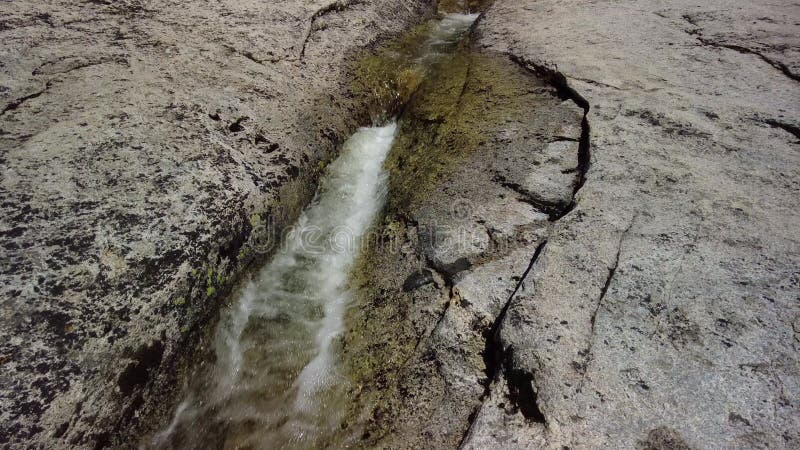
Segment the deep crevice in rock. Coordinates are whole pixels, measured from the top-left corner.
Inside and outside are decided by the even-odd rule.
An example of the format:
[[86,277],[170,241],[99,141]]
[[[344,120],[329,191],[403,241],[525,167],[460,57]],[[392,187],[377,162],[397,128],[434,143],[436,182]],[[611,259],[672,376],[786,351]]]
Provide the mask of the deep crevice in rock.
[[502,186],[515,192],[521,196],[519,200],[529,204],[539,211],[548,215],[548,220],[552,222],[556,221],[565,214],[565,210],[570,206],[568,204],[549,202],[540,198],[533,193],[524,188],[517,183],[511,182],[501,175],[497,175],[492,179]]
[[140,346],[133,357],[134,361],[130,363],[120,375],[118,379],[118,385],[123,395],[128,395],[132,393],[134,389],[147,383],[150,377],[149,371],[160,364],[164,353],[165,348],[162,340],[158,340],[145,345]]
[[244,130],[244,127],[241,125],[244,121],[249,119],[249,117],[245,116],[239,118],[228,126],[229,131],[236,133],[240,132]]
[[[509,390],[509,399],[528,421],[545,424],[547,420],[538,403],[538,393],[534,386],[535,374],[527,370],[514,366],[512,346],[504,347],[499,334],[511,303],[538,259],[547,243],[545,240],[537,248],[528,267],[523,274],[514,290],[486,334],[486,343],[483,356],[487,378],[483,398],[488,397],[492,384],[502,372]],[[588,121],[589,103],[585,98],[569,86],[566,76],[559,72],[548,67],[530,62],[521,57],[511,54],[510,59],[515,63],[532,72],[555,87],[560,98],[571,100],[583,110],[578,151],[578,165],[573,171],[578,173],[578,179],[573,189],[570,203],[566,206],[535,202],[534,206],[548,215],[551,222],[557,221],[569,213],[575,206],[577,192],[584,186],[591,161],[590,134],[590,126]],[[494,180],[522,195],[528,201],[536,198],[523,189],[503,180]],[[473,416],[462,441],[468,436],[473,424]]]
[[524,288],[524,284],[530,272],[538,260],[547,243],[545,240],[536,249],[528,266],[520,278],[514,290],[506,302],[487,333],[483,356],[487,378],[483,396],[484,400],[488,397],[492,384],[501,375],[505,378],[509,391],[509,399],[512,403],[523,415],[527,419],[539,423],[546,423],[546,419],[538,404],[537,392],[534,386],[534,374],[529,371],[515,366],[513,360],[513,347],[503,347],[500,332],[507,313],[518,291]]
[[518,291],[523,288],[526,279],[545,247],[548,241],[543,241],[536,249],[528,266],[520,278],[514,290],[508,298],[500,312],[487,332],[485,348],[483,353],[483,357],[486,369],[486,374],[488,379],[487,384],[494,380],[505,361],[505,349],[503,348],[500,336],[500,331],[508,310]]
[[800,127],[790,124],[782,122],[772,119],[768,119],[763,122],[774,128],[778,128],[783,130],[793,135],[800,140]]
[[341,12],[354,5],[361,3],[361,0],[347,0],[345,1],[337,0],[319,9],[312,15],[308,29],[304,38],[299,56],[299,58],[302,62],[305,58],[305,54],[308,43],[315,30],[314,29],[315,22],[320,18],[327,14],[334,12]]
[[508,386],[509,394],[509,399],[512,403],[523,415],[527,420],[538,423],[545,424],[546,419],[538,404],[538,393],[534,386],[534,375],[529,371],[513,366],[513,347],[509,347],[506,351],[506,368],[504,374]]
[[587,174],[591,164],[590,127],[588,116],[590,108],[589,102],[569,85],[567,78],[563,73],[541,64],[537,64],[517,55],[509,54],[510,58],[513,62],[534,73],[555,87],[560,98],[571,100],[584,111],[581,123],[581,135],[578,148],[578,181],[574,187],[570,203],[561,213],[551,218],[551,221],[556,221],[570,213],[575,207],[575,197],[585,183]]

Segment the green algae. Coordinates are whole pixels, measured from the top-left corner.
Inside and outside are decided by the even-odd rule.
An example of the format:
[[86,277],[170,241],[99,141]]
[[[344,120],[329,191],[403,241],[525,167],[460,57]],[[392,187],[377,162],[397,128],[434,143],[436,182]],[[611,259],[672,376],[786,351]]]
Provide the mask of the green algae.
[[393,40],[373,51],[366,54],[356,62],[353,72],[352,91],[366,106],[370,117],[374,123],[383,122],[396,113],[399,107],[407,102],[416,90],[424,77],[424,69],[415,62],[420,48],[429,35],[433,24],[427,22],[416,26],[400,37]]
[[[425,52],[432,50],[427,46],[434,24],[428,22],[416,26],[402,36],[366,54],[356,62],[353,72],[352,92],[366,104],[373,123],[380,123],[400,114],[400,126],[395,143],[385,165],[390,175],[391,209],[400,210],[419,197],[431,192],[448,171],[485,144],[486,131],[514,117],[523,106],[521,100],[530,89],[528,76],[503,56],[480,53],[473,50],[468,39],[452,48],[453,54],[428,65],[420,62]],[[483,10],[490,2],[464,0],[440,4],[440,10],[461,12]]]
[[462,49],[446,64],[441,65],[422,84],[402,115],[397,139],[385,165],[390,175],[390,210],[401,211],[436,193],[438,185],[464,160],[470,157],[486,145],[486,137],[492,132],[521,114],[522,108],[531,107],[522,100],[530,88],[530,79],[504,57],[497,55],[489,55]]
[[[342,339],[346,374],[350,381],[349,401],[342,424],[341,446],[362,447],[381,447],[375,444],[385,437],[388,431],[382,418],[391,416],[391,411],[400,408],[402,400],[397,394],[397,386],[401,385],[404,375],[403,368],[408,360],[413,355],[419,341],[418,332],[408,314],[415,299],[411,294],[394,289],[403,283],[402,277],[408,267],[415,264],[415,260],[398,261],[396,252],[384,251],[387,242],[406,242],[406,226],[398,221],[388,220],[377,228],[378,239],[370,241],[357,260],[351,275],[351,289],[355,296],[356,307],[350,310],[346,318],[348,326]],[[390,267],[393,271],[377,273]]]

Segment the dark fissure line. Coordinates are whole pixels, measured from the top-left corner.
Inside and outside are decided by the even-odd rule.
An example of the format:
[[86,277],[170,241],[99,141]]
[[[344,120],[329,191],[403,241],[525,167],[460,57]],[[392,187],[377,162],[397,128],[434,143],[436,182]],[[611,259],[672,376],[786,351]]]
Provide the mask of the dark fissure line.
[[632,227],[636,217],[635,215],[630,223],[620,235],[614,262],[612,266],[608,268],[608,274],[605,282],[601,290],[597,303],[590,319],[590,323],[589,344],[586,350],[580,353],[586,358],[581,368],[582,379],[578,389],[579,392],[582,391],[588,366],[593,360],[593,348],[596,320],[598,312],[602,306],[607,293],[613,280],[620,262],[621,253],[622,247],[625,237]]
[[506,357],[504,374],[509,392],[509,399],[513,405],[515,405],[527,420],[546,425],[547,421],[538,404],[538,393],[534,387],[534,374],[527,370],[518,368],[513,366],[513,347],[509,347],[506,351]]
[[569,204],[548,202],[539,198],[535,195],[518,184],[509,181],[501,175],[496,175],[493,179],[494,182],[498,183],[502,186],[513,191],[521,196],[519,200],[532,206],[539,211],[548,215],[548,220],[552,222],[556,221],[565,214],[565,209],[569,207]]
[[314,25],[316,21],[323,16],[332,12],[341,12],[354,5],[360,3],[360,0],[353,0],[345,1],[337,0],[317,10],[312,16],[310,20],[310,24],[302,45],[299,57],[301,61],[305,58],[306,49],[309,41],[314,32]]
[[742,54],[751,54],[757,56],[770,65],[782,72],[787,77],[795,81],[800,81],[800,75],[792,73],[788,66],[778,61],[774,60],[755,50],[745,47],[733,44],[726,44],[715,42],[709,39],[701,37],[696,38],[704,45],[720,48],[730,49]]
[[[536,394],[532,388],[532,374],[525,372],[521,375],[516,372],[522,372],[511,368],[513,348],[503,349],[500,337],[500,330],[508,310],[518,291],[524,288],[524,282],[535,265],[546,245],[547,240],[538,245],[529,263],[503,307],[491,326],[485,333],[486,338],[483,356],[485,366],[486,380],[480,404],[474,408],[468,418],[468,425],[460,440],[457,448],[461,448],[470,435],[477,417],[490,393],[492,384],[502,372],[506,375],[510,400],[518,407],[525,417],[540,423],[545,423],[545,419],[538,407]],[[499,371],[505,367],[505,372]]]
[[[546,425],[547,421],[538,404],[538,394],[534,387],[534,373],[514,366],[513,355],[513,347],[504,348],[500,336],[500,331],[509,309],[518,291],[522,288],[530,272],[538,260],[547,243],[546,240],[538,246],[529,264],[512,293],[486,334],[486,343],[483,355],[487,378],[482,399],[488,397],[492,385],[502,373],[506,380],[509,391],[509,399],[519,410],[527,420]],[[555,88],[560,98],[571,100],[584,111],[581,123],[581,135],[578,142],[577,167],[569,172],[577,172],[578,176],[568,205],[553,205],[536,201],[536,197],[504,180],[496,180],[506,187],[515,191],[540,210],[548,215],[551,222],[556,222],[575,208],[577,192],[584,186],[591,163],[590,128],[588,117],[590,106],[585,98],[570,87],[565,76],[561,73],[547,67],[530,62],[518,56],[512,54],[508,55],[512,61],[546,81]],[[470,433],[475,419],[480,411],[480,406],[470,417],[469,427],[462,438],[462,444]],[[612,271],[603,290],[604,294],[613,275]]]
[[772,119],[768,119],[763,122],[774,128],[778,128],[783,130],[793,135],[800,140],[800,127],[799,127]]
[[15,100],[10,103],[0,112],[1,117],[9,111],[15,110],[28,100],[34,99],[44,94],[51,85],[49,81],[43,89],[39,91],[20,98]]
[[248,51],[241,51],[236,48],[232,46],[226,45],[222,46],[232,53],[233,53],[248,59],[260,65],[264,65],[265,61],[272,62],[276,62],[280,59],[276,58],[266,60],[262,60],[256,57],[252,52]]
[[482,397],[485,401],[490,393],[492,383],[496,381],[501,374],[505,377],[509,390],[509,399],[527,419],[540,423],[545,423],[546,421],[537,404],[537,395],[533,387],[533,374],[528,371],[513,367],[513,349],[510,345],[508,348],[503,347],[500,334],[501,328],[510,307],[519,290],[524,288],[525,281],[545,248],[547,240],[538,245],[526,269],[520,278],[516,286],[486,334],[486,340],[483,355],[487,379]]
[[484,403],[481,403],[473,409],[468,418],[468,427],[464,432],[458,444],[457,449],[461,449],[471,434],[475,421],[480,412]]
[[727,44],[716,42],[708,38],[702,37],[703,33],[696,20],[688,14],[684,14],[681,18],[696,28],[685,32],[693,36],[703,45],[719,48],[724,48],[732,50],[742,54],[751,54],[757,56],[765,62],[778,70],[787,77],[795,81],[800,81],[800,76],[794,73],[783,63],[776,61],[757,51],[743,46],[732,44]]
[[[511,294],[493,323],[487,334],[486,348],[484,352],[484,360],[486,364],[486,373],[489,380],[493,380],[497,374],[498,370],[502,365],[502,355],[503,351],[500,339],[500,330],[509,308],[518,291],[524,286],[524,282],[540,256],[548,241],[543,241],[536,249],[526,269],[520,278],[514,290]],[[494,355],[496,358],[489,358]]]
[[584,186],[591,163],[590,130],[588,115],[590,108],[589,102],[569,85],[567,78],[562,73],[548,67],[531,62],[522,57],[510,53],[509,58],[515,63],[532,72],[555,87],[560,98],[572,100],[578,106],[583,109],[583,117],[581,123],[581,135],[578,148],[578,165],[576,169],[578,173],[578,179],[576,185],[574,186],[570,203],[559,214],[550,217],[552,222],[557,221],[571,212],[576,204],[575,198],[579,190]]

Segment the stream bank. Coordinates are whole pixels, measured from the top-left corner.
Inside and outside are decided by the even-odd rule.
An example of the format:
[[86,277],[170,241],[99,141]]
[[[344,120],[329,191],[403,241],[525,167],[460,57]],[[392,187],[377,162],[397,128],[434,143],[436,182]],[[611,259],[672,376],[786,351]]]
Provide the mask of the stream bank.
[[525,422],[532,385],[523,379],[506,388],[501,356],[492,339],[498,323],[531,260],[549,236],[554,221],[568,210],[582,178],[581,151],[583,109],[560,95],[559,90],[502,54],[485,52],[469,38],[449,61],[422,82],[402,111],[397,138],[386,164],[389,175],[389,201],[369,246],[364,250],[352,281],[357,303],[349,313],[343,351],[353,383],[346,431],[355,446],[374,448],[455,448],[461,445],[483,399],[495,383],[511,398],[503,408]]
[[[377,243],[364,255],[354,284],[361,302],[351,313],[344,348],[355,380],[349,432],[358,445],[370,448],[557,449],[630,448],[647,449],[798,448],[800,424],[800,243],[797,238],[800,164],[797,135],[799,111],[797,5],[787,0],[756,7],[746,2],[593,2],[548,0],[493,3],[474,30],[473,48],[512,71],[491,83],[464,83],[457,107],[432,112],[424,106],[442,100],[415,98],[401,117],[398,144],[389,158],[393,196]],[[499,121],[469,122],[469,101],[513,76],[514,69],[530,88],[513,96],[526,100],[545,79],[541,97]],[[480,64],[449,76],[449,80],[480,78]],[[450,92],[461,92],[443,84],[429,91]],[[458,150],[437,162],[439,149]],[[553,93],[574,100],[561,104]]]
[[347,375],[341,371],[340,342],[346,309],[350,306],[352,293],[346,285],[354,260],[369,237],[365,234],[386,202],[387,176],[383,165],[396,136],[397,124],[386,118],[405,105],[429,77],[435,77],[455,59],[451,56],[478,15],[448,14],[415,27],[402,37],[365,57],[356,65],[354,89],[372,109],[373,126],[361,128],[345,142],[341,154],[325,168],[316,195],[279,243],[269,261],[232,296],[213,334],[206,339],[207,347],[186,378],[188,385],[174,415],[145,445],[157,448],[319,448],[339,445],[337,435],[350,398],[345,395],[350,385]]

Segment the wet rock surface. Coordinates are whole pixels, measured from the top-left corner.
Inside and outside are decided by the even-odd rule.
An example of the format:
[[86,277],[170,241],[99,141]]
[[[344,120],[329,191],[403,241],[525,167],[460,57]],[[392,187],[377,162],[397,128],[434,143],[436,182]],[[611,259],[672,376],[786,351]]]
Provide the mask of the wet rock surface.
[[390,173],[390,201],[386,216],[361,263],[361,270],[354,280],[360,304],[352,314],[343,350],[355,379],[354,402],[349,431],[359,445],[410,448],[425,446],[448,448],[458,447],[499,369],[492,337],[514,291],[524,289],[520,278],[551,231],[553,220],[567,210],[581,178],[579,158],[583,110],[529,71],[502,55],[464,49],[425,81],[401,115],[399,134],[386,166]]
[[0,294],[3,298],[0,313],[0,444],[5,447],[88,448],[135,446],[139,435],[169,417],[182,366],[233,285],[247,267],[270,250],[281,228],[291,222],[310,196],[321,165],[356,126],[369,120],[360,99],[353,95],[347,69],[359,51],[418,22],[433,7],[426,1],[356,2],[102,2],[5,2],[0,9],[0,146],[2,217],[0,224]]
[[[411,144],[398,154],[399,173],[411,174],[407,186],[393,185],[394,192],[408,192],[407,201],[392,205],[381,228],[382,241],[396,243],[391,252],[379,244],[365,258],[364,273],[354,281],[363,296],[344,346],[351,355],[357,381],[351,433],[365,447],[517,448],[796,448],[800,443],[799,303],[798,162],[797,6],[789,2],[755,6],[742,2],[654,2],[496,1],[475,28],[475,48],[483,54],[500,55],[523,72],[530,90],[544,89],[543,79],[570,103],[546,94],[525,114],[469,127],[458,118],[463,104],[441,116],[416,113],[413,104],[404,118]],[[466,128],[479,131],[483,142],[435,175],[414,173],[414,149],[447,152],[465,145],[453,137]],[[458,123],[428,144],[418,129]],[[448,240],[452,229],[485,230]],[[554,126],[536,126],[538,113],[551,119]]]

